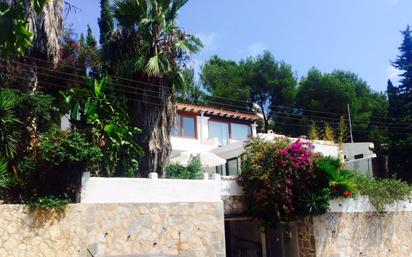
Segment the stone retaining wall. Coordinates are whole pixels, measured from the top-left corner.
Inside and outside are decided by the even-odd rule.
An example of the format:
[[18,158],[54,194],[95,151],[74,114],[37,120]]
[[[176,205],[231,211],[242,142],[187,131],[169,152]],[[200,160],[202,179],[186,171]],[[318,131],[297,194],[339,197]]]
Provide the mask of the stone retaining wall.
[[214,202],[212,203],[195,203],[111,204],[76,204],[68,206],[64,214],[45,212],[29,213],[28,209],[21,205],[0,205],[0,256],[14,257],[41,256],[48,257],[135,256],[143,255],[160,256],[172,256],[225,257],[223,202]]
[[346,257],[350,256],[371,257],[410,257],[412,252],[412,212],[389,212],[380,214],[375,212],[331,212],[324,215],[315,217],[308,217],[298,222],[298,237],[300,252],[300,257]]
[[344,213],[328,213],[319,217],[314,217],[313,222],[314,230],[314,234],[316,241],[316,247],[317,257],[345,257],[350,256],[373,257],[385,257],[389,256],[398,257],[410,257],[412,252],[412,212],[393,212],[381,214],[370,212],[358,213],[346,212]]

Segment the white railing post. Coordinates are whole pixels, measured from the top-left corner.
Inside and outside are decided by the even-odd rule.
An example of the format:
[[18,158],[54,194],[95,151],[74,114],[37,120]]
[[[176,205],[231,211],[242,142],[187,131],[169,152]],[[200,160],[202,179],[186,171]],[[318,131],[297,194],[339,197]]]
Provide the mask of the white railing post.
[[149,173],[149,179],[153,179],[154,180],[158,179],[158,173],[154,172],[150,172],[152,173]]

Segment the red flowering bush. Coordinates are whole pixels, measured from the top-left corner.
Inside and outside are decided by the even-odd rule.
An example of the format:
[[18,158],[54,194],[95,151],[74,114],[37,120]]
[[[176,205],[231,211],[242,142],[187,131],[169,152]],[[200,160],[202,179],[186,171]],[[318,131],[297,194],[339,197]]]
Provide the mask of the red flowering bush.
[[351,188],[346,177],[341,174],[335,164],[341,165],[339,160],[324,158],[318,154],[314,153],[312,143],[299,141],[292,143],[286,140],[275,142],[269,142],[258,139],[253,139],[246,145],[242,160],[242,172],[238,180],[245,192],[247,213],[258,219],[265,225],[270,225],[280,221],[289,221],[300,215],[313,214],[320,214],[326,212],[329,207],[329,199],[337,197],[348,197],[352,195]]

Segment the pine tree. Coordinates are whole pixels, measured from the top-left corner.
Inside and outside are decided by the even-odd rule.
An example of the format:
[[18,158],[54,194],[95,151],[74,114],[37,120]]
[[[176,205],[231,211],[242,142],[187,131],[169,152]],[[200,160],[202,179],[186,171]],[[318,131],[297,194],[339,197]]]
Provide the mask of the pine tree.
[[323,140],[328,141],[335,142],[335,134],[333,130],[333,129],[327,121],[326,123],[325,121],[324,130]]
[[341,116],[340,119],[338,126],[338,143],[341,144],[345,143],[347,141],[348,137],[348,128],[345,120],[343,116]]
[[310,124],[310,129],[308,134],[308,138],[312,140],[319,140],[320,138],[320,130],[316,123],[317,122],[312,121],[311,126]]

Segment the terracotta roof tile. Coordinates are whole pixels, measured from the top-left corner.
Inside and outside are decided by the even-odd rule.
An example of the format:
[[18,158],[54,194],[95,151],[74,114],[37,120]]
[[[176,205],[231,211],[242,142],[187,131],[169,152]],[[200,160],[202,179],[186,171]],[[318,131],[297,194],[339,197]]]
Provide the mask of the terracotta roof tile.
[[261,118],[258,115],[250,113],[237,111],[228,110],[220,108],[207,106],[204,106],[178,102],[179,103],[176,103],[177,110],[182,111],[194,112],[198,113],[203,112],[210,115],[224,117],[239,119],[255,121]]

